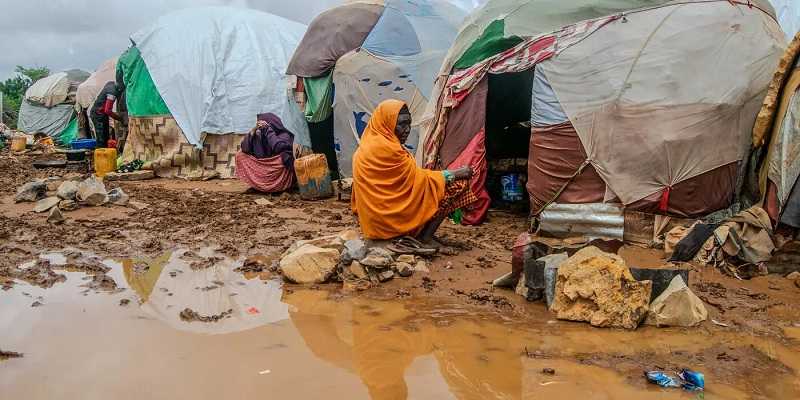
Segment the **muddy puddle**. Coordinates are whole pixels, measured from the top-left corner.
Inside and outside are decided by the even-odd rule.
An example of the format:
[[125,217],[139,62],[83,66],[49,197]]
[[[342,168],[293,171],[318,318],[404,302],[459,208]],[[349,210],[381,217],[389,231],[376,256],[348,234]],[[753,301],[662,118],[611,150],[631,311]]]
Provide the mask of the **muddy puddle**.
[[[208,250],[193,252],[179,250],[151,259],[99,260],[108,270],[101,273],[116,283],[113,290],[87,286],[99,272],[58,266],[77,265],[93,256],[53,253],[41,256],[64,278],[47,289],[20,281],[0,294],[0,350],[23,353],[23,357],[0,361],[0,394],[9,399],[273,398],[415,399],[695,399],[800,398],[800,341],[780,342],[736,332],[713,334],[702,328],[689,330],[643,328],[635,332],[595,329],[585,325],[551,320],[545,312],[523,323],[442,299],[381,301],[333,292],[284,286],[278,281],[248,277],[233,271],[243,263]],[[706,373],[707,391],[702,395],[646,385],[641,371],[648,368],[677,369],[684,365]]]

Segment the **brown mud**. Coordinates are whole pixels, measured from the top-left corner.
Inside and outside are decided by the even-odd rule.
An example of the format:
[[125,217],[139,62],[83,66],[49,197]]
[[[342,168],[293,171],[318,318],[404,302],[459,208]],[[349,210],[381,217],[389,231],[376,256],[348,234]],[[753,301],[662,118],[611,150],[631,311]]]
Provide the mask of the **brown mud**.
[[[693,329],[643,327],[634,332],[592,328],[585,324],[556,321],[541,303],[528,303],[511,291],[492,288],[488,282],[510,270],[511,248],[517,235],[528,227],[524,217],[492,211],[486,224],[475,228],[444,223],[439,233],[455,254],[429,259],[427,272],[375,285],[328,284],[309,287],[282,284],[274,266],[282,252],[297,240],[310,239],[358,227],[346,201],[305,202],[291,194],[278,196],[244,194],[246,188],[234,180],[195,182],[164,180],[107,183],[107,188],[120,187],[134,200],[148,207],[103,206],[64,212],[67,220],[58,226],[46,222],[47,215],[32,213],[33,203],[12,203],[15,188],[33,179],[65,174],[60,170],[32,170],[29,157],[0,153],[0,308],[0,345],[24,352],[25,358],[3,362],[0,386],[13,398],[141,398],[192,397],[196,398],[255,397],[268,393],[276,398],[317,398],[319,393],[334,393],[334,397],[386,399],[392,398],[529,399],[556,396],[567,398],[695,398],[693,394],[649,386],[642,376],[642,370],[692,368],[706,373],[707,399],[800,398],[800,288],[779,275],[740,281],[712,269],[692,267],[689,284],[709,309],[709,320]],[[661,252],[628,246],[619,252],[631,266],[656,267],[665,264]],[[98,373],[125,378],[97,381]],[[258,206],[254,200],[266,197],[272,205]]]

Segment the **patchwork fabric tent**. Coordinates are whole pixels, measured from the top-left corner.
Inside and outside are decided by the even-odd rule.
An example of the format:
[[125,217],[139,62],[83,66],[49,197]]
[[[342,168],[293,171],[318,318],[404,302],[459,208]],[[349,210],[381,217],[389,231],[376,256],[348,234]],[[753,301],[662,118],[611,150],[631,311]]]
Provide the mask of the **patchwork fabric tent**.
[[181,10],[161,17],[150,26],[132,35],[133,46],[120,57],[117,67],[126,88],[126,102],[129,115],[129,133],[123,155],[124,162],[140,159],[151,164],[160,177],[194,175],[200,170],[215,170],[223,177],[232,177],[234,173],[234,157],[243,135],[256,125],[256,114],[270,112],[279,116],[287,128],[294,132],[296,143],[310,145],[307,126],[296,103],[290,99],[290,83],[284,74],[288,61],[305,32],[306,26],[273,15],[249,9],[218,7],[204,7]]
[[767,152],[761,167],[759,181],[761,192],[764,196],[763,207],[774,222],[800,229],[800,190],[797,183],[800,176],[800,32],[788,48],[773,79],[753,131],[753,145],[757,152]]
[[43,132],[54,139],[59,144],[66,145],[76,138],[78,130],[78,123],[75,110],[76,93],[79,85],[89,77],[89,73],[81,70],[74,69],[53,74],[41,79],[33,84],[26,92],[19,111],[18,129],[29,134]]
[[[552,203],[618,203],[631,210],[682,216],[704,215],[731,205],[740,172],[740,162],[749,149],[752,126],[786,42],[768,0],[686,0],[676,1],[654,0],[491,0],[469,18],[444,63],[425,117],[426,134],[421,142],[419,156],[428,167],[444,168],[464,159],[465,153],[485,153],[485,148],[507,140],[527,149],[527,187],[534,217]],[[524,104],[531,108],[503,120],[503,110],[491,107],[492,92],[501,89],[510,104]],[[484,191],[485,166],[481,166],[472,187]],[[512,78],[522,82],[517,89],[502,84]],[[489,205],[469,211],[480,216]],[[514,131],[521,121],[532,128]],[[487,146],[469,147],[484,139]]]
[[[332,135],[335,151],[339,172],[344,176],[351,176],[352,156],[373,109],[383,100],[392,98],[404,100],[408,105],[413,117],[418,121],[426,107],[427,99],[443,59],[454,39],[465,14],[461,9],[445,1],[431,0],[386,0],[352,2],[329,10],[319,15],[311,24],[287,68],[287,74],[301,78],[296,89],[305,105],[306,119],[313,124],[333,119],[333,130],[314,134],[314,141],[325,142],[325,138],[316,136]],[[408,143],[415,152],[418,141],[418,124],[414,124]]]

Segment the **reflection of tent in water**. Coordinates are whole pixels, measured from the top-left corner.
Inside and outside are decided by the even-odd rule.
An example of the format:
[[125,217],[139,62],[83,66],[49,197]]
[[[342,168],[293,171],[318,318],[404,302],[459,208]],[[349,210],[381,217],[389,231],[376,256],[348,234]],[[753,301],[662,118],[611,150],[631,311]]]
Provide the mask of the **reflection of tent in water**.
[[775,76],[753,132],[754,147],[767,154],[761,168],[760,185],[761,193],[765,195],[764,208],[773,220],[795,228],[800,228],[800,188],[797,183],[800,176],[800,34],[797,35],[785,54],[778,72]]
[[[296,90],[305,98],[305,113],[312,132],[312,144],[316,152],[326,153],[332,170],[336,170],[336,165],[343,176],[351,176],[352,155],[373,109],[383,100],[392,98],[404,100],[408,104],[413,117],[418,120],[423,110],[442,60],[453,40],[464,15],[462,10],[444,1],[432,0],[383,0],[385,1],[354,2],[330,9],[314,19],[287,68],[287,74],[300,77]],[[415,151],[418,134],[416,124],[407,143]]]
[[[425,117],[430,118],[422,145],[425,165],[445,168],[468,155],[485,151],[489,167],[482,168],[476,176],[476,187],[486,187],[485,179],[512,159],[526,181],[533,214],[538,215],[551,203],[618,203],[631,210],[682,216],[701,216],[729,206],[733,201],[740,164],[749,146],[749,132],[785,43],[768,0],[742,1],[592,0],[568,1],[546,0],[491,0],[469,18],[443,64],[441,73],[447,77],[438,81]],[[499,198],[499,190],[489,192],[493,198]]]
[[343,301],[335,301],[328,298],[329,293],[315,290],[297,290],[284,296],[284,301],[292,306],[289,313],[292,322],[303,338],[307,346],[316,356],[341,368],[359,375],[373,399],[409,399],[409,379],[405,373],[415,360],[434,356],[441,375],[447,384],[447,391],[462,399],[519,398],[522,387],[520,373],[521,367],[518,351],[492,353],[493,365],[477,356],[473,351],[489,348],[501,349],[508,346],[507,329],[501,325],[484,327],[465,318],[458,318],[462,335],[451,335],[452,327],[438,326],[433,318],[416,318],[399,302],[370,301],[357,298]]
[[44,132],[58,143],[63,144],[68,144],[77,137],[78,125],[75,111],[76,93],[79,85],[89,77],[89,72],[74,69],[50,75],[35,82],[26,92],[19,111],[18,127],[22,132],[31,133]]
[[279,116],[286,127],[295,133],[295,141],[310,146],[307,126],[297,105],[289,99],[289,83],[284,73],[290,57],[305,31],[305,26],[270,14],[248,9],[208,7],[184,9],[161,17],[151,25],[132,35],[133,46],[120,57],[117,68],[121,70],[126,88],[126,99],[129,116],[129,135],[123,155],[124,162],[140,159],[151,163],[159,176],[193,175],[203,170],[214,170],[224,177],[233,177],[234,158],[243,134],[255,126],[257,113],[271,112]]
[[[233,271],[235,262],[228,260],[224,260],[204,269],[193,270],[188,263],[180,258],[182,251],[168,253],[150,262],[147,270],[140,273],[134,271],[133,261],[127,260],[123,262],[125,279],[142,301],[141,308],[148,314],[179,330],[210,334],[222,334],[243,331],[287,319],[287,305],[281,302],[281,286],[279,282],[273,281],[265,282],[259,279],[245,280],[240,273]],[[220,320],[212,322],[186,321],[179,316],[184,309],[190,309],[202,317],[223,316]]]

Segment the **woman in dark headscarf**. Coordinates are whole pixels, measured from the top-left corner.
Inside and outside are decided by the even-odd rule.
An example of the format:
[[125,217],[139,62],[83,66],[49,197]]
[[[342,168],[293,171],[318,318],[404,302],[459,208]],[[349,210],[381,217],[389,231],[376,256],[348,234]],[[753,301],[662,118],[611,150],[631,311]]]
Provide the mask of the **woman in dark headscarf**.
[[257,115],[257,126],[242,139],[241,150],[236,155],[236,176],[255,190],[271,193],[281,192],[290,189],[294,183],[294,134],[284,127],[280,118],[272,113],[266,113]]

